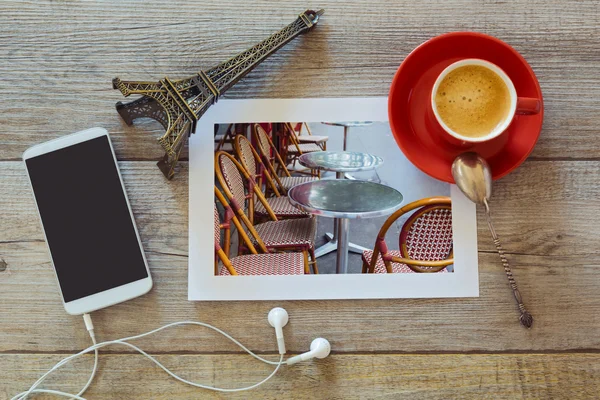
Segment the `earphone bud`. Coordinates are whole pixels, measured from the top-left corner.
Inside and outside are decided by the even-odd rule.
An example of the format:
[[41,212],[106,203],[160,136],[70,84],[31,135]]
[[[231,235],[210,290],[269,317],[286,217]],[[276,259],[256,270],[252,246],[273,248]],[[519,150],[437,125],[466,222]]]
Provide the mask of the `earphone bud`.
[[312,341],[310,347],[310,351],[290,358],[285,362],[289,365],[297,363],[301,361],[305,361],[313,358],[317,358],[321,359],[326,357],[330,354],[331,348],[329,341],[323,338],[317,338]]
[[268,315],[268,321],[271,326],[275,328],[278,348],[280,354],[282,355],[286,353],[286,348],[284,339],[283,334],[283,327],[287,324],[289,319],[288,314],[286,310],[280,307],[276,307],[271,310]]

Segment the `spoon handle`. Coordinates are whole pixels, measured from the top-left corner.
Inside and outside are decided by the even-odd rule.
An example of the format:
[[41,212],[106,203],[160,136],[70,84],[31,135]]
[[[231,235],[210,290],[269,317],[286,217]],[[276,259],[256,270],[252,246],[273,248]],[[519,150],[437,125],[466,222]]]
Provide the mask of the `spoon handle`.
[[510,285],[513,291],[514,296],[521,314],[520,318],[520,322],[524,327],[530,328],[533,322],[533,318],[529,312],[526,309],[523,303],[522,297],[519,291],[511,270],[510,265],[498,238],[493,225],[487,200],[484,200],[484,203],[487,221],[495,246],[500,257],[506,274]]

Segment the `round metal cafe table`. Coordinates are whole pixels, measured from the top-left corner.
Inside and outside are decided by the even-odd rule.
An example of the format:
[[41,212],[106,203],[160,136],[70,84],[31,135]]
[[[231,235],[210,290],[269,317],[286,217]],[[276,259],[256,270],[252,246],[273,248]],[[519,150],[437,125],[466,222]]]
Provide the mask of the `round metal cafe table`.
[[388,186],[377,183],[365,181],[337,179],[325,179],[316,181],[308,182],[292,187],[287,194],[291,204],[300,209],[318,216],[336,218],[338,235],[337,246],[336,273],[347,273],[348,264],[349,228],[349,220],[371,218],[389,215],[401,207],[403,196],[399,191]]
[[[360,152],[338,151],[323,151],[303,154],[298,160],[300,164],[307,168],[336,172],[336,176],[339,180],[345,177],[347,172],[355,172],[371,170],[378,168],[383,164],[383,158],[374,155]],[[325,236],[328,242],[314,251],[317,258],[336,250],[338,247],[338,221],[334,219],[334,226],[333,233],[327,232]],[[361,254],[368,249],[351,242],[348,245],[348,250],[355,253]]]
[[348,172],[355,172],[371,170],[379,167],[384,163],[381,157],[366,153],[350,151],[320,151],[318,152],[305,153],[298,158],[299,163],[303,166],[310,169],[317,169],[336,172],[338,178],[342,178],[342,174]]

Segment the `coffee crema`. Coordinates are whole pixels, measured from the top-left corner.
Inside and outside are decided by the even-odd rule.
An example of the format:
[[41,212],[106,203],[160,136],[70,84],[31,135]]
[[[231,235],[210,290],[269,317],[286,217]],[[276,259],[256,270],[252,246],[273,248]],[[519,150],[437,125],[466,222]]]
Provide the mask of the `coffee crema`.
[[509,113],[511,100],[509,90],[501,77],[488,68],[478,65],[465,65],[450,72],[441,82],[435,95],[435,102],[438,114],[442,121],[451,129],[458,134],[467,137],[483,137],[494,131],[507,117]]

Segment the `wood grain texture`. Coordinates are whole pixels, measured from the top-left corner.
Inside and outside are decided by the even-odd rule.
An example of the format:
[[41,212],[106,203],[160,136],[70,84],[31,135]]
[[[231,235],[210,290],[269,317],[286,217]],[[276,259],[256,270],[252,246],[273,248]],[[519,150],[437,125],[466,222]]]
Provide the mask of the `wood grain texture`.
[[[452,0],[442,2],[309,0],[305,1],[134,1],[22,2],[0,1],[0,232],[0,399],[26,388],[55,361],[89,344],[80,318],[69,316],[63,310],[20,157],[28,146],[91,126],[104,126],[111,133],[156,286],[147,296],[95,313],[97,337],[104,339],[138,333],[176,320],[201,319],[226,330],[258,352],[273,354],[275,338],[264,317],[272,306],[284,304],[291,316],[285,339],[291,352],[305,352],[312,338],[320,335],[330,339],[335,353],[331,358],[285,370],[261,391],[217,398],[472,398],[596,398],[599,391],[600,249],[597,244],[600,233],[600,143],[596,138],[600,119],[600,87],[596,73],[600,68],[600,5],[599,1],[519,0],[514,1]],[[533,330],[522,330],[506,279],[480,213],[479,218],[480,298],[468,299],[192,303],[187,301],[187,164],[172,182],[166,182],[152,161],[163,155],[155,139],[162,132],[156,122],[144,121],[127,128],[114,110],[114,102],[124,99],[111,86],[111,78],[154,80],[184,77],[213,66],[280,29],[306,8],[327,10],[316,29],[281,49],[226,94],[233,98],[385,96],[397,67],[414,47],[433,36],[447,31],[470,30],[485,32],[505,40],[523,54],[539,77],[546,109],[543,132],[529,162],[495,184],[491,212],[527,305],[536,320]],[[179,328],[142,345],[187,377],[225,386],[249,384],[261,379],[269,370],[211,333],[200,329]],[[165,378],[142,358],[115,348],[101,359],[101,371],[89,394],[90,398],[172,398],[210,397]],[[60,376],[83,382],[89,366],[83,362]]]
[[305,8],[325,8],[326,14],[315,30],[289,44],[270,58],[226,94],[230,97],[286,97],[386,95],[394,73],[406,55],[416,46],[431,37],[448,31],[473,30],[494,35],[508,42],[525,56],[538,76],[545,97],[546,117],[543,133],[532,157],[599,158],[600,142],[594,139],[600,122],[600,89],[596,77],[600,64],[600,8],[597,1],[504,1],[457,0],[417,4],[409,1],[290,1],[279,3],[263,0],[252,2],[236,0],[225,2],[154,1],[84,2],[1,2],[0,7],[0,74],[4,77],[0,82],[0,116],[4,132],[11,134],[0,149],[0,159],[17,159],[29,145],[89,126],[102,125],[111,132],[120,158],[153,160],[160,157],[161,149],[153,139],[159,135],[159,124],[147,122],[131,127],[125,126],[114,110],[114,103],[123,97],[110,87],[112,78],[158,80],[166,75],[177,78],[192,75],[199,69],[212,67],[261,40],[287,24]]
[[[164,182],[153,162],[120,162],[121,169],[156,286],[148,296],[94,313],[99,337],[112,338],[143,332],[164,323],[193,318],[213,323],[239,337],[255,349],[273,350],[272,333],[263,317],[273,305],[283,303],[292,316],[286,339],[289,350],[302,351],[312,337],[322,335],[331,340],[336,351],[393,351],[397,352],[450,351],[540,351],[600,349],[600,340],[595,333],[600,327],[600,296],[596,294],[600,264],[595,240],[600,233],[600,212],[590,212],[599,193],[594,182],[600,180],[600,162],[570,161],[553,162],[537,161],[529,162],[498,185],[492,206],[498,233],[504,242],[525,300],[536,320],[535,330],[525,330],[518,325],[514,301],[482,216],[479,227],[481,297],[472,299],[256,302],[191,303],[186,301],[187,275],[187,165],[172,182]],[[60,303],[52,271],[22,164],[17,162],[2,162],[0,186],[8,190],[0,199],[0,224],[8,228],[0,232],[0,255],[9,266],[0,276],[2,284],[0,318],[6,323],[0,324],[0,351],[73,351],[85,345],[87,339],[79,318],[66,315]],[[148,343],[151,351],[236,351],[236,347],[214,340],[213,334],[195,329],[182,329]],[[568,339],[564,334],[564,326],[569,326]]]
[[[269,382],[255,391],[232,394],[218,394],[185,386],[171,379],[165,380],[166,375],[142,356],[130,355],[101,354],[100,365],[102,372],[86,395],[90,398],[188,399],[192,398],[213,399],[316,399],[445,399],[468,398],[513,399],[568,399],[595,398],[600,390],[600,355],[585,354],[427,355],[333,355],[326,360],[285,367]],[[160,355],[157,359],[184,377],[203,384],[231,387],[250,385],[267,376],[272,369],[246,355]],[[0,368],[7,372],[8,379],[0,383],[0,396],[5,395],[7,399],[24,390],[51,366],[63,357],[58,355],[0,355]],[[90,368],[91,357],[68,366],[54,378],[49,380],[46,387],[61,388],[75,392],[82,388]]]

